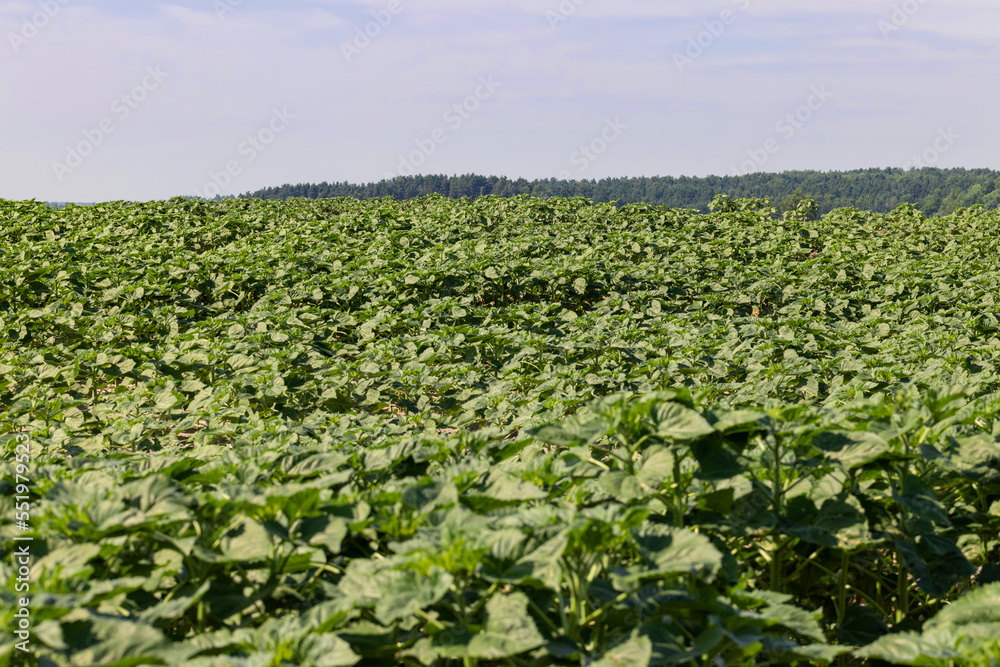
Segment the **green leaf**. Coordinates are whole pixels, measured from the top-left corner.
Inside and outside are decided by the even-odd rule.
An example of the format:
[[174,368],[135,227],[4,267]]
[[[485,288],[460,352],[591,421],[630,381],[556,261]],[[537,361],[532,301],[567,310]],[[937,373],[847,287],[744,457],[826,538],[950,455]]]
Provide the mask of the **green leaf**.
[[454,581],[452,575],[435,565],[425,576],[413,570],[399,571],[384,570],[379,574],[378,581],[380,596],[375,607],[375,614],[380,623],[386,624],[406,618],[437,603],[447,594]]
[[699,465],[697,475],[698,479],[713,480],[722,480],[731,478],[744,472],[744,467],[735,451],[726,446],[727,442],[721,438],[703,438],[691,444],[690,448],[692,453]]
[[662,484],[673,477],[674,455],[666,448],[655,444],[643,451],[639,469],[635,477],[651,491],[659,490]]
[[251,357],[244,354],[236,354],[228,357],[227,364],[234,370],[239,370],[249,368],[255,366],[256,364],[255,360]]
[[957,652],[953,649],[940,646],[934,641],[925,639],[915,632],[901,632],[882,636],[878,640],[853,653],[859,658],[881,660],[894,665],[910,665],[916,667],[947,667],[951,664],[953,659],[959,657]]
[[90,610],[78,610],[62,619],[65,635],[67,628],[73,628],[77,631],[66,638],[71,650],[72,665],[77,666],[127,667],[132,665],[153,664],[174,665],[183,664],[195,651],[191,646],[168,641],[160,631],[152,627],[128,621],[101,617]]
[[[456,625],[450,625],[430,637],[425,637],[417,641],[414,646],[401,652],[401,655],[414,657],[424,665],[430,667],[440,664],[442,659],[447,660],[468,658],[468,644],[472,637],[468,630]],[[358,641],[353,636],[352,641]],[[372,648],[379,648],[379,644]]]
[[871,534],[868,527],[868,521],[861,506],[855,498],[848,496],[843,500],[830,498],[823,502],[814,521],[816,527],[829,533],[837,538],[837,547],[850,550],[867,545],[871,540]]
[[177,597],[144,610],[139,617],[142,623],[151,625],[164,620],[174,620],[180,618],[193,606],[198,603],[209,590],[211,582],[206,581],[189,596]]
[[758,431],[763,420],[767,419],[766,413],[755,411],[739,410],[741,411],[727,411],[710,413],[709,421],[715,430],[724,434],[729,434]]
[[486,487],[481,492],[467,491],[465,497],[472,497],[480,496],[484,498],[499,501],[505,503],[544,499],[548,495],[545,491],[535,484],[519,479],[513,474],[504,472],[490,474]]
[[164,390],[155,394],[153,398],[153,403],[156,408],[160,410],[166,410],[171,408],[180,403],[180,399],[178,399],[172,391]]
[[349,643],[334,634],[328,633],[324,634],[310,634],[300,640],[298,644],[298,648],[304,664],[309,664],[315,667],[351,667],[360,661],[361,657],[353,652]]
[[988,656],[996,657],[1000,632],[1000,584],[992,584],[971,591],[945,607],[924,624],[922,633],[908,632],[884,635],[855,654],[861,657],[880,659],[896,664],[946,666],[960,659],[966,663],[988,665]]
[[868,432],[831,430],[818,433],[813,439],[814,444],[825,453],[828,459],[840,463],[845,469],[850,470],[871,463],[889,452],[891,448],[889,444],[878,435]]
[[916,535],[913,540],[897,540],[895,544],[905,566],[914,576],[920,589],[936,598],[944,598],[954,585],[974,575],[976,570],[956,544],[946,538],[934,534]]
[[861,605],[850,605],[844,617],[844,622],[837,630],[839,643],[857,646],[866,646],[889,632],[884,619],[879,613],[870,607]]
[[777,664],[795,664],[803,661],[807,664],[830,664],[840,656],[851,651],[851,646],[830,645],[823,643],[817,643],[802,645],[783,637],[777,637],[773,635],[767,635],[761,638],[763,653],[768,659]]
[[561,569],[559,563],[568,544],[568,531],[564,531],[546,541],[530,553],[519,559],[507,576],[516,578],[520,580],[531,579],[537,580],[552,590],[557,590],[561,579]]
[[698,507],[723,515],[728,515],[732,511],[735,499],[735,491],[731,487],[701,494],[698,498]]
[[590,664],[594,667],[649,667],[653,650],[652,643],[647,636],[636,636],[631,638],[626,642],[614,648],[606,653],[597,660]]
[[87,564],[101,553],[101,547],[96,544],[71,544],[54,549],[34,562],[33,571],[39,574],[46,572],[53,574],[57,573],[61,579],[68,580],[82,574],[89,574],[93,569]]
[[893,498],[903,506],[910,510],[917,518],[929,520],[941,526],[950,526],[951,524],[946,511],[937,499],[932,489],[917,477],[913,475],[907,475],[903,480],[901,493],[893,492]]
[[197,393],[207,386],[199,380],[186,380],[180,385],[179,390],[184,393]]
[[713,574],[722,566],[722,555],[706,536],[684,529],[654,524],[648,524],[631,532],[641,556],[649,563],[651,570],[641,571],[635,576],[642,578],[653,574],[660,575],[670,573],[685,572]]
[[963,595],[954,602],[946,606],[923,625],[925,630],[965,625],[975,623],[985,623],[1000,624],[1000,583],[992,583],[970,591]]
[[791,596],[770,591],[757,590],[745,592],[747,596],[767,602],[765,606],[754,611],[754,615],[775,624],[779,624],[801,636],[821,643],[825,643],[825,636],[817,619],[822,616],[821,611],[815,611],[811,612],[787,603]]
[[517,656],[542,646],[546,641],[538,630],[528,611],[528,598],[523,592],[515,592],[508,595],[495,595],[486,604],[487,621],[483,632],[472,637],[468,645],[468,656],[481,659],[496,660]]
[[340,553],[341,546],[349,531],[349,521],[345,518],[328,515],[310,517],[302,520],[299,527],[299,531],[302,539],[312,546],[322,546],[335,555]]
[[716,431],[699,412],[674,402],[669,402],[654,406],[651,412],[651,418],[654,422],[657,435],[666,439],[678,441],[690,441],[713,433]]
[[592,415],[587,417],[572,416],[558,423],[545,425],[529,431],[534,437],[544,443],[571,447],[579,445],[589,445],[608,432],[609,426],[604,419]]
[[235,524],[224,533],[220,541],[219,551],[227,559],[237,561],[259,561],[268,559],[271,554],[271,540],[267,531],[261,523],[251,518],[244,517],[237,520]]
[[645,497],[651,491],[650,487],[645,487],[636,476],[620,471],[612,471],[601,475],[597,480],[598,486],[608,492],[613,498],[624,503],[628,503]]

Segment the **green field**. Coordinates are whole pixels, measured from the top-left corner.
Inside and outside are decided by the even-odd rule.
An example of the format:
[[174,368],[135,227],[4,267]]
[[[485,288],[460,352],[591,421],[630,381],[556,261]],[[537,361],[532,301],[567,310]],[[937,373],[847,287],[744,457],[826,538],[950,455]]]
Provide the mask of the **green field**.
[[[716,199],[710,214],[638,204],[619,207],[570,198],[414,199],[114,203],[53,209],[41,203],[0,201],[0,432],[3,462],[0,665],[168,665],[201,666],[508,665],[1000,665],[1000,330],[1000,212],[974,207],[933,219],[906,205],[884,215],[843,208],[811,221],[809,202],[779,218],[765,200]],[[18,650],[18,555],[30,543],[30,650]],[[26,525],[18,526],[18,495],[29,495]]]

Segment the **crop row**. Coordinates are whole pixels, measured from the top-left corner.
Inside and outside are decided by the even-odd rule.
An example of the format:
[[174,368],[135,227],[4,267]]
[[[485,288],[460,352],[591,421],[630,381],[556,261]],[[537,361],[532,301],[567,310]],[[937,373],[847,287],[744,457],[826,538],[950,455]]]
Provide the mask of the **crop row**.
[[[769,664],[884,661],[899,664],[996,665],[1000,519],[1000,327],[993,308],[1000,272],[998,214],[975,208],[931,220],[906,205],[885,216],[844,209],[807,222],[807,207],[776,220],[766,201],[718,198],[710,215],[645,205],[594,205],[580,199],[481,198],[470,202],[431,196],[410,202],[334,200],[114,203],[54,210],[35,202],[0,202],[0,440],[31,436],[36,593],[32,600],[39,664],[345,665],[362,664]],[[1,579],[12,581],[13,500],[4,480]],[[8,626],[15,606],[10,584],[0,594]],[[0,646],[0,663],[16,659],[13,641]]]

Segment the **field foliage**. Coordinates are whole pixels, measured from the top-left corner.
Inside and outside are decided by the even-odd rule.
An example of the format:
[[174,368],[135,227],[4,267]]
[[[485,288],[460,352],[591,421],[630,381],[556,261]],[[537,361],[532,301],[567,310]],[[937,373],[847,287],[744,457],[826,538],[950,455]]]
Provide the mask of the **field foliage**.
[[[1000,214],[975,207],[931,220],[909,205],[882,216],[844,208],[812,221],[809,201],[778,219],[767,201],[716,198],[710,214],[646,205],[595,205],[583,199],[482,198],[472,201],[431,196],[420,199],[112,203],[55,210],[37,202],[0,202],[0,441],[4,441],[0,621],[14,629],[14,535],[33,535],[32,655],[25,660],[8,634],[0,642],[0,664],[250,666],[475,665],[867,664],[997,666],[1000,661],[1000,330],[994,299],[1000,282]],[[22,534],[12,522],[15,434],[32,438],[32,531]]]

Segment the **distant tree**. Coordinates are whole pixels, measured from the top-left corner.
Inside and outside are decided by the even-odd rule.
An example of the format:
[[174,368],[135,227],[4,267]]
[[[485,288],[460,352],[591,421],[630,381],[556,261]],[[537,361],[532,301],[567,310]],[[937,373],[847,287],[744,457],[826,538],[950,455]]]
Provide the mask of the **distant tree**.
[[978,204],[994,207],[1000,199],[1000,172],[986,169],[944,169],[930,168],[914,170],[868,168],[844,172],[791,171],[778,174],[758,173],[741,176],[675,177],[644,177],[573,180],[542,179],[532,181],[474,174],[400,176],[374,183],[356,184],[345,182],[287,185],[246,193],[243,197],[268,199],[352,197],[362,199],[387,196],[402,200],[435,193],[454,198],[496,195],[511,197],[520,195],[581,197],[600,202],[616,201],[621,205],[640,202],[707,212],[714,196],[723,192],[735,199],[764,199],[777,203],[781,212],[798,215],[803,201],[815,198],[816,210],[809,215],[823,214],[837,208],[854,208],[887,214],[901,203],[914,203],[927,216],[944,215],[958,208]]
[[801,219],[810,220],[815,219],[818,206],[814,200],[806,196],[801,187],[797,187],[795,191],[785,197],[779,205],[779,209],[782,214],[795,215]]

